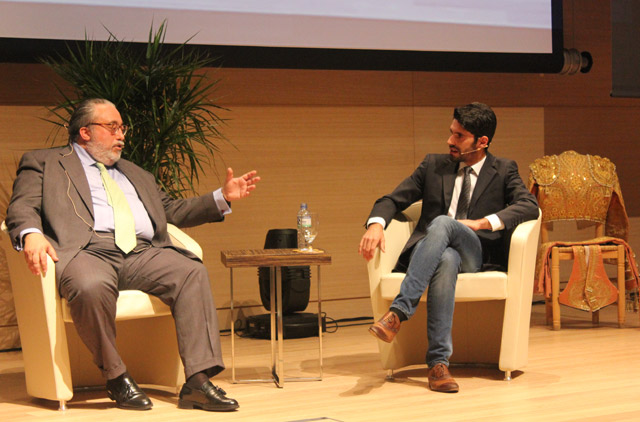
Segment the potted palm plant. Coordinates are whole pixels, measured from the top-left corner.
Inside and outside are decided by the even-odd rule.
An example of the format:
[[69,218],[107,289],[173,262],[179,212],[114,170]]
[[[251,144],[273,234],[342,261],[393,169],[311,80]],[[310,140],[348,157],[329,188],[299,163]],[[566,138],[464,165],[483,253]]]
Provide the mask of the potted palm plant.
[[218,114],[222,109],[210,99],[219,81],[209,79],[203,69],[212,66],[215,60],[208,55],[183,44],[170,46],[164,43],[167,22],[163,22],[156,31],[151,26],[148,42],[142,46],[122,41],[109,31],[109,39],[103,42],[88,39],[68,46],[66,54],[46,58],[42,61],[71,86],[73,95],[58,86],[63,101],[49,109],[54,115],[49,121],[56,124],[57,131],[66,124],[77,103],[84,98],[104,97],[114,103],[121,113],[124,123],[130,126],[123,156],[153,174],[164,190],[173,197],[183,197],[185,192],[194,191],[196,183],[207,165],[215,161],[214,155],[220,152],[220,142],[228,142],[219,129],[225,122]]

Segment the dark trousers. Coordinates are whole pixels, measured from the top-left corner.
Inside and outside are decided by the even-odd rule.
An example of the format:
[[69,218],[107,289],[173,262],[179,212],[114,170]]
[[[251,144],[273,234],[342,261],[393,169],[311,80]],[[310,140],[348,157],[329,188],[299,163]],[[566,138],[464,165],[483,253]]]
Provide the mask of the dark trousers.
[[224,369],[221,352],[217,314],[210,287],[208,275],[205,266],[200,262],[186,257],[174,249],[152,247],[148,241],[140,239],[134,251],[125,256],[115,245],[111,234],[94,233],[92,240],[66,267],[59,281],[59,293],[68,301],[76,330],[93,355],[94,361],[107,379],[112,379],[126,372],[126,367],[119,355],[115,341],[116,333],[115,320],[117,299],[120,290],[139,290],[158,297],[169,306],[175,321],[179,351],[185,368],[186,378],[202,370],[212,377]]

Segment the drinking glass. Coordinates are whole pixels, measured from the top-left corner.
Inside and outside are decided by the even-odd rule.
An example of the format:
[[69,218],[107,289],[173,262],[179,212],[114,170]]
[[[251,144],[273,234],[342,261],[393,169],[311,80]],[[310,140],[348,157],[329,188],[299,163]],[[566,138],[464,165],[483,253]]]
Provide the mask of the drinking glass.
[[316,252],[312,247],[312,243],[315,239],[318,233],[318,229],[319,223],[318,214],[315,212],[310,212],[309,214],[310,224],[303,229],[305,239],[307,246],[301,250],[307,252]]

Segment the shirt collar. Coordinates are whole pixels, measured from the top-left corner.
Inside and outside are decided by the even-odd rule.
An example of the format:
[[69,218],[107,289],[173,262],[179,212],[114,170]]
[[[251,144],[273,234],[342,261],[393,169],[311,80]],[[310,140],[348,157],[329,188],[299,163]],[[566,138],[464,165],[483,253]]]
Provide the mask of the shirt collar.
[[[480,161],[469,167],[471,167],[477,176],[478,175],[479,175],[482,168],[487,157],[486,154]],[[461,163],[461,164],[458,170],[459,171],[467,167],[464,163]]]
[[80,158],[81,163],[85,166],[92,166],[97,162],[85,149],[75,142],[74,142],[72,146],[77,153],[79,158]]

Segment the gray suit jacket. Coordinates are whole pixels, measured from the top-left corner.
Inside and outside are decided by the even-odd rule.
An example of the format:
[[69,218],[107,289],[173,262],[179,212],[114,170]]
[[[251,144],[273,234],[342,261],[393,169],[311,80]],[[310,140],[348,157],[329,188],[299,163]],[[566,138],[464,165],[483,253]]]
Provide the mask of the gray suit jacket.
[[[479,219],[491,214],[497,214],[505,226],[505,230],[497,231],[481,230],[477,232],[482,244],[484,269],[506,268],[511,233],[518,224],[538,217],[538,207],[536,199],[526,188],[519,175],[517,165],[514,161],[496,157],[487,152],[487,157],[479,176],[471,198],[468,219]],[[429,154],[412,174],[401,183],[391,194],[383,196],[376,201],[370,215],[384,218],[388,225],[395,215],[413,203],[422,200],[422,214],[396,265],[396,270],[405,272],[408,265],[411,252],[416,243],[426,235],[427,226],[437,216],[447,214],[451,201],[458,163],[452,161],[448,154]]]
[[[29,228],[37,228],[42,232],[56,250],[60,261],[56,265],[57,279],[73,257],[88,244],[92,235],[93,221],[93,206],[88,182],[79,158],[70,146],[38,150],[25,153],[20,162],[6,221],[14,248],[21,243],[19,237],[22,230]],[[187,199],[172,199],[159,188],[152,175],[129,161],[122,159],[116,165],[134,186],[151,219],[155,231],[152,244],[157,247],[173,247],[167,231],[167,223],[171,223],[179,227],[190,227],[208,222],[221,221],[223,217],[216,205],[211,194]],[[184,255],[196,258],[191,252],[176,247]]]

